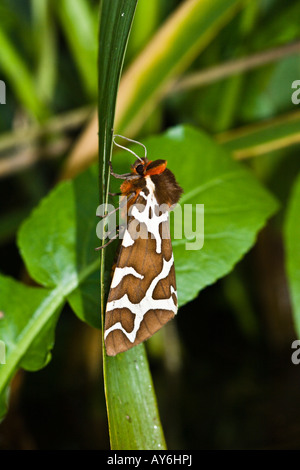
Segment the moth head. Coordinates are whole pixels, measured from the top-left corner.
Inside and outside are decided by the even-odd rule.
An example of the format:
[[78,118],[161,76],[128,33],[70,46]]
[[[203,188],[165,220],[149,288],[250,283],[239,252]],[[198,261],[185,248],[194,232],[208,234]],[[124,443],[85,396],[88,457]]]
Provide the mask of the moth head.
[[148,159],[147,158],[143,158],[135,161],[135,163],[131,166],[132,170],[133,173],[142,176],[147,176],[161,174],[165,170],[167,163],[167,161],[161,159],[153,161],[148,161]]
[[131,169],[132,173],[142,176],[145,174],[147,166],[149,163],[148,159],[146,157],[144,158],[138,158],[132,166],[131,164]]

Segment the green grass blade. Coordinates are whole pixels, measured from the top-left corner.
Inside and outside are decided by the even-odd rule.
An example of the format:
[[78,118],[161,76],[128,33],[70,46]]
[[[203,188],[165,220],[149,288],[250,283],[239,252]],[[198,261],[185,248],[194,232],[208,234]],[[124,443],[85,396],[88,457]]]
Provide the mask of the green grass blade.
[[[101,12],[99,38],[98,81],[98,110],[99,132],[99,164],[102,169],[103,182],[106,183],[106,169],[111,153],[116,100],[127,42],[137,1],[138,0],[131,0],[127,2],[124,0],[117,0],[113,2],[106,0],[102,0],[101,5]],[[103,191],[100,198],[101,202],[106,198]]]
[[[105,389],[111,445],[112,449],[165,449],[165,442],[156,403],[155,395],[149,370],[144,345],[115,357],[107,357],[103,347],[103,364]],[[103,184],[100,185],[100,202],[107,201],[107,163],[111,156],[113,127],[117,92],[126,48],[137,0],[102,0],[101,7],[99,46],[99,163]],[[101,254],[101,300],[102,322],[106,295],[104,281],[105,262],[109,266],[108,257],[103,250]]]
[[105,376],[107,385],[107,402],[110,433],[111,448],[114,450],[153,450],[166,449],[166,445],[157,407],[156,399],[151,376],[145,351],[144,345],[140,345],[124,353],[120,354],[115,357],[106,357],[106,372]]
[[116,122],[117,131],[128,136],[136,134],[157,105],[175,79],[188,67],[211,40],[230,19],[241,4],[241,0],[216,0],[212,2],[208,0],[186,0],[169,18],[125,74],[120,87],[120,99],[118,103]]
[[37,54],[37,61],[36,84],[38,95],[50,103],[53,98],[56,77],[57,67],[56,33],[49,0],[42,2],[38,0],[32,0],[33,27]]
[[[176,79],[182,74],[228,22],[242,5],[241,0],[217,0],[213,3],[209,0],[185,0],[164,23],[148,44],[128,68],[122,78],[119,89],[115,123],[116,132],[132,138],[148,123],[149,119]],[[97,154],[97,139],[96,135],[97,123],[96,114],[85,133],[76,146],[69,157],[65,172],[69,175],[74,175],[95,158]],[[111,9],[113,14],[115,2],[111,2]]]
[[216,136],[216,140],[225,147],[228,151],[232,152],[235,158],[240,159],[250,158],[293,145],[300,142],[300,111],[287,114],[265,122],[251,125],[241,128],[219,134]]
[[89,6],[89,3],[84,0],[76,0],[75,2],[71,0],[61,0],[58,2],[55,0],[51,2],[56,10],[69,45],[72,54],[82,80],[83,85],[88,95],[93,99],[97,93],[97,70],[96,65],[97,53],[95,45],[97,44],[92,10]]
[[161,0],[151,0],[151,2],[147,1],[141,1],[139,2],[136,10],[134,23],[132,29],[128,46],[127,56],[126,58],[128,61],[128,57],[134,57],[142,49],[150,38],[157,27],[161,13]]

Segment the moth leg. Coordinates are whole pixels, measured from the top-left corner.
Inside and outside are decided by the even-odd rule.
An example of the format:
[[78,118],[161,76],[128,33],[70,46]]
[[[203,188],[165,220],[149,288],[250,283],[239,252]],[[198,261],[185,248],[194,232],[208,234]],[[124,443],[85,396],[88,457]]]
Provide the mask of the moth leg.
[[108,242],[104,245],[100,247],[96,247],[95,249],[96,251],[100,250],[105,247],[113,241],[119,237],[120,233],[120,227],[118,224],[115,229],[110,231],[111,232],[107,233],[107,237],[110,237],[111,234],[115,232],[116,232],[116,235],[114,237],[110,238],[109,242]]
[[113,176],[118,179],[129,180],[139,179],[140,177],[140,175],[136,175],[131,173],[123,174],[119,175],[121,174],[114,173],[113,169],[112,168],[112,164],[109,160],[110,174]]
[[116,234],[115,236],[110,239],[107,243],[99,247],[97,247],[96,246],[95,251],[98,251],[106,247],[112,242],[119,237],[119,234]]
[[116,232],[116,235],[116,236],[120,236],[119,235],[117,232],[121,231],[120,230],[119,226],[120,225],[116,226],[116,228],[107,233],[107,237],[106,238],[108,237],[115,232]]
[[104,218],[109,216],[113,214],[119,210],[120,210],[121,206],[120,208],[120,204],[119,206],[110,212],[108,214],[108,212],[103,215],[95,214],[98,216],[96,217]]
[[108,195],[111,196],[119,196],[123,193],[120,192],[112,193],[113,192],[108,192]]

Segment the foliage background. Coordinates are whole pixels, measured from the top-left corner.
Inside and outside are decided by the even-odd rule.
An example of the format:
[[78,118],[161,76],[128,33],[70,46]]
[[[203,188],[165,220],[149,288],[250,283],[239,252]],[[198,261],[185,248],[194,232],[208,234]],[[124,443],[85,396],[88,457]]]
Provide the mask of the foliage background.
[[[176,320],[163,334],[146,345],[160,412],[169,449],[300,448],[299,427],[300,410],[298,404],[299,370],[291,361],[291,343],[296,337],[286,273],[282,229],[291,192],[299,167],[297,136],[299,125],[295,130],[288,129],[284,146],[275,145],[244,163],[281,203],[281,208],[259,235],[256,244],[229,275],[203,290],[195,300],[182,308]],[[30,283],[16,245],[16,233],[20,223],[68,170],[67,162],[76,142],[93,112],[97,96],[97,53],[98,1],[84,0],[77,2],[77,10],[70,9],[70,2],[5,0],[1,3],[0,56],[0,78],[7,83],[7,104],[0,107],[0,171],[1,183],[0,272]],[[0,445],[2,449],[109,448],[107,424],[102,378],[99,331],[79,321],[66,306],[58,322],[52,359],[46,368],[36,373],[19,371],[12,384],[10,411],[0,427]],[[298,111],[291,101],[291,83],[300,77],[299,53],[285,56],[253,70],[208,84],[171,93],[158,105],[136,136],[141,139],[181,123],[193,124],[221,141],[223,132],[250,124],[259,130],[261,121],[280,117],[288,128],[287,113]],[[198,71],[227,61],[291,43],[300,38],[299,3],[291,0],[287,5],[275,0],[245,2],[193,63],[187,72]],[[124,68],[128,67],[167,17],[183,2],[166,0],[140,0],[128,46]],[[269,141],[274,142],[279,129],[271,127]],[[16,132],[25,129],[25,136],[21,142],[16,139]],[[251,134],[245,147],[253,146]]]

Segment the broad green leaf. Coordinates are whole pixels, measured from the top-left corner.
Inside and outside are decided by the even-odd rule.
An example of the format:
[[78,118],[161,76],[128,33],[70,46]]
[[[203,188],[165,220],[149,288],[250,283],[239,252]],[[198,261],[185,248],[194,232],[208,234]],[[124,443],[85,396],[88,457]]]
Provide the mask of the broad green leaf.
[[[99,259],[94,249],[99,243],[95,231],[95,216],[97,204],[97,186],[96,169],[92,168],[73,181],[61,183],[48,195],[21,226],[18,236],[18,244],[26,266],[33,279],[47,288],[34,289],[4,277],[0,277],[0,310],[6,314],[0,324],[0,339],[8,343],[7,364],[0,370],[0,392],[2,400],[2,411],[6,387],[19,366],[29,370],[36,370],[44,366],[49,359],[48,351],[53,342],[53,334],[59,311],[71,294],[70,303],[79,317],[91,325],[100,327],[99,313],[85,305],[90,294],[89,288],[93,281],[93,296],[95,292],[95,278],[88,279],[91,273],[95,273],[99,267]],[[99,301],[100,288],[94,302]],[[79,289],[83,282],[84,294]]]
[[0,309],[1,313],[0,324],[0,338],[5,344],[5,364],[0,366],[0,419],[6,411],[6,389],[11,379],[17,368],[21,367],[27,370],[36,370],[45,366],[50,361],[50,352],[53,346],[54,340],[54,330],[61,305],[61,299],[48,289],[28,287],[8,277],[0,275]]
[[298,337],[300,337],[300,247],[299,243],[300,239],[300,226],[299,222],[300,204],[300,175],[298,175],[291,194],[285,222],[285,239],[286,261],[286,267],[292,304],[293,309],[294,321]]
[[[84,279],[76,289],[68,295],[68,300],[72,309],[80,319],[86,322],[95,328],[99,328],[101,323],[100,318],[99,312],[100,296],[100,288],[99,284],[100,280],[99,271],[97,270],[91,274],[88,278]],[[100,244],[100,241],[97,242]]]
[[33,279],[46,287],[53,287],[60,285],[69,284],[72,278],[77,285],[82,274],[84,279],[85,270],[89,271],[91,265],[99,266],[98,257],[95,253],[94,248],[99,245],[99,241],[96,237],[95,226],[95,217],[97,205],[97,188],[96,169],[92,168],[73,181],[68,181],[58,185],[40,204],[22,226],[18,234],[18,240],[19,248],[28,270]]
[[[168,167],[174,172],[179,183],[185,191],[179,204],[183,215],[185,211],[185,204],[193,204],[193,230],[201,231],[200,218],[201,208],[198,208],[198,228],[196,224],[196,204],[204,204],[204,246],[198,250],[186,249],[189,241],[185,235],[186,228],[183,223],[182,231],[183,239],[173,239],[173,248],[175,260],[179,305],[183,305],[196,297],[199,291],[231,271],[233,267],[254,244],[258,232],[277,208],[277,203],[273,197],[244,166],[234,161],[226,151],[203,132],[189,126],[179,126],[171,129],[161,136],[153,137],[145,140],[149,159],[164,158],[168,159]],[[118,156],[118,161],[123,160],[120,152],[114,161],[114,167]],[[133,147],[138,154],[138,147]]]

